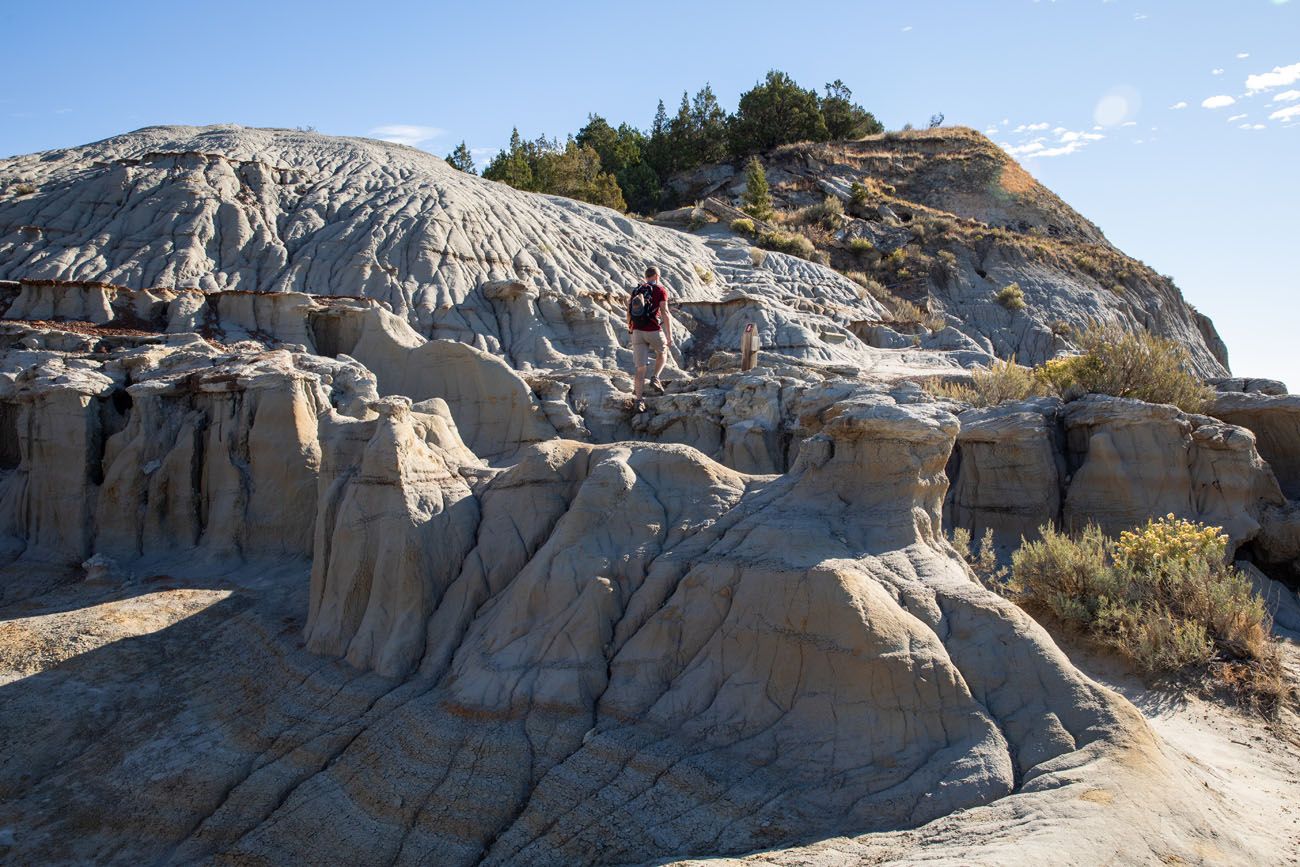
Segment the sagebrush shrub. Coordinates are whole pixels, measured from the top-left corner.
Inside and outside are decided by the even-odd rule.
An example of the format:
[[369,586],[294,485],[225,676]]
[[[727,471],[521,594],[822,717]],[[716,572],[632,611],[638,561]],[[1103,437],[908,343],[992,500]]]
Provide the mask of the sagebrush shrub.
[[[1025,596],[1132,661],[1147,674],[1186,674],[1213,664],[1234,673],[1234,687],[1268,703],[1275,702],[1282,689],[1276,650],[1270,638],[1271,623],[1266,607],[1245,576],[1225,561],[1228,539],[1219,528],[1183,520],[1171,514],[1109,539],[1094,525],[1073,536],[1042,526],[1040,540],[1024,543],[1013,556],[1013,586]],[[1243,665],[1249,675],[1240,677]]]
[[1088,393],[1104,394],[1176,406],[1186,412],[1201,412],[1213,391],[1191,372],[1188,351],[1178,342],[1143,331],[1130,333],[1115,326],[1095,326],[1074,337],[1082,354],[1050,360],[1035,372],[1042,383],[1064,399],[1069,400]]
[[994,300],[1005,308],[1012,311],[1022,310],[1026,308],[1026,304],[1023,291],[1018,284],[1013,282],[1005,286],[995,294]]
[[800,210],[798,214],[798,219],[801,223],[818,225],[831,230],[837,229],[842,225],[844,216],[844,208],[842,202],[834,196],[826,196],[824,200],[820,203],[808,206]]

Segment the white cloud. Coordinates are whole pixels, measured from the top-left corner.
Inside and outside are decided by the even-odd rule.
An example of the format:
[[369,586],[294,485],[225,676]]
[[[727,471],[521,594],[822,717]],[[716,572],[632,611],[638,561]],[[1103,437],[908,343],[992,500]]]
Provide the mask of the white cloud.
[[1171,110],[1179,110],[1184,109],[1188,107],[1188,103],[1185,101],[1179,101],[1168,107]]
[[1135,21],[1139,21],[1146,20],[1149,16],[1144,13],[1139,12],[1135,13],[1133,17]]
[[1084,146],[1084,142],[1071,142],[1071,143],[1058,147],[1041,150],[1032,155],[1034,156],[1048,158],[1052,157],[1065,156],[1076,152]]
[[1290,85],[1300,80],[1300,62],[1284,67],[1276,67],[1268,73],[1248,75],[1246,82],[1247,91],[1253,92],[1272,89],[1278,87]]
[[902,32],[909,32],[913,30],[913,26],[911,25],[907,25],[901,28]]
[[446,130],[430,126],[403,124],[388,124],[372,128],[367,135],[389,142],[415,146],[444,134]]
[[1211,70],[1211,75],[1218,76],[1224,74],[1225,70],[1222,68],[1215,68]]
[[1232,97],[1227,95],[1217,95],[1208,98],[1202,101],[1201,106],[1208,109],[1214,109],[1223,108],[1235,104],[1236,100]]
[[1044,149],[1045,146],[1041,140],[1035,140],[1022,145],[1016,146],[1005,144],[1001,145],[1006,152],[1013,156],[1029,155]]
[[1049,129],[1050,124],[1046,122],[1027,124],[1021,124],[1011,131],[1014,133],[1021,133],[1033,131],[1041,131]]
[[987,136],[991,136],[996,134],[1000,131],[995,127],[990,127],[982,131]]
[[1138,122],[1130,120],[1123,123],[1120,127],[1129,127],[1136,126]]
[[1234,56],[1239,60],[1243,60],[1249,58],[1250,54],[1247,52],[1239,52]]
[[1231,123],[1236,121],[1241,120],[1247,117],[1247,113],[1242,113],[1231,116],[1227,118],[1227,122]]
[[1253,124],[1247,123],[1242,123],[1239,128],[1245,130],[1262,130],[1266,128],[1264,124],[1260,123]]
[[[1093,141],[1103,140],[1105,136],[1096,132],[1070,130],[1064,127],[1052,128],[1050,136],[1039,135],[1017,144],[1003,142],[999,145],[1011,156],[1029,158],[1047,158],[1063,156],[1075,153]],[[1046,124],[1022,125],[1021,129],[1041,131]]]
[[1272,102],[1276,103],[1294,101],[1300,98],[1300,90],[1293,90],[1295,89],[1281,92],[1272,97]]
[[1269,115],[1269,120],[1278,120],[1283,121],[1300,120],[1300,105],[1296,105],[1275,111]]

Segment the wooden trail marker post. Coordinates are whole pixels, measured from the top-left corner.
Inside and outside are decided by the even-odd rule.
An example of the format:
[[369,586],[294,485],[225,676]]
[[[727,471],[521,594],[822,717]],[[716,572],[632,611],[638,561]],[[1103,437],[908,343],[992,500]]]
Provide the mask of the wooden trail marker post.
[[741,344],[741,371],[747,371],[756,367],[758,361],[759,339],[754,323],[747,323],[744,329]]

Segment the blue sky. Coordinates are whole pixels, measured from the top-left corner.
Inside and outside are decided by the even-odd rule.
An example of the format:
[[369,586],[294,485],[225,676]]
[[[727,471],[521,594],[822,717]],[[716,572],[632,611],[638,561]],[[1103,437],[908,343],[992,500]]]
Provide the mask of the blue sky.
[[727,109],[770,68],[781,68],[809,88],[840,77],[888,127],[925,123],[932,113],[985,131],[1131,255],[1174,277],[1190,301],[1213,318],[1229,345],[1236,374],[1281,378],[1300,388],[1300,0],[1044,0],[768,3],[764,2],[515,3],[169,2],[66,2],[0,3],[0,33],[6,34],[0,104],[0,156],[75,145],[151,124],[235,122],[252,126],[313,126],[325,133],[398,137],[442,155],[464,138],[482,161],[518,127],[527,136],[575,131],[591,111],[646,127],[660,97],[673,109],[682,92],[709,82]]

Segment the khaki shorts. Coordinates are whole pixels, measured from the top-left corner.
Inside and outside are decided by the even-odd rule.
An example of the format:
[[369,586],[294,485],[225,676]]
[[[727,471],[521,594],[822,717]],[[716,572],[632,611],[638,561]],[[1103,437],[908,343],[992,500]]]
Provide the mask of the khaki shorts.
[[663,357],[666,350],[666,345],[663,331],[632,330],[630,339],[631,347],[633,353],[635,366],[639,368],[646,366],[649,352],[653,351],[657,357]]

